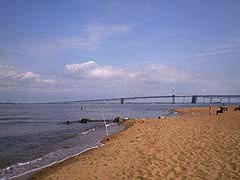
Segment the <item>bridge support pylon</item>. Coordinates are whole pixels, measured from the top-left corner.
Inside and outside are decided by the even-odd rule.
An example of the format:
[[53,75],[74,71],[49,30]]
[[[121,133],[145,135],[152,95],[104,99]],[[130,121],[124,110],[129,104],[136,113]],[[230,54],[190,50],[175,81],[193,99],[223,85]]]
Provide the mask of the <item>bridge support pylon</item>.
[[210,96],[210,104],[212,104],[213,100],[212,96],[211,98]]
[[124,98],[122,98],[120,100],[122,105],[123,103],[124,105]]
[[192,97],[192,104],[196,104],[197,102],[197,97],[198,96],[194,95]]
[[172,104],[175,104],[175,95],[173,93],[172,98]]

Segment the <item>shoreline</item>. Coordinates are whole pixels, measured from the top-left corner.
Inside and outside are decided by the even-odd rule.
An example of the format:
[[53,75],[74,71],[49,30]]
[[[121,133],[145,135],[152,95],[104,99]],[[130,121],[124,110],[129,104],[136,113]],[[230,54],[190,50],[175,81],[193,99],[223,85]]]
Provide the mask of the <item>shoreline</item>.
[[[129,119],[131,120],[127,120],[121,124],[123,127],[123,129],[118,132],[112,134],[104,137],[104,138],[98,141],[93,147],[89,148],[86,149],[76,154],[65,158],[59,161],[54,162],[48,165],[31,170],[20,175],[19,175],[9,178],[9,180],[25,180],[25,177],[23,176],[27,175],[27,180],[31,180],[34,179],[35,176],[38,176],[38,173],[41,173],[41,171],[44,171],[50,168],[55,168],[53,167],[58,166],[62,164],[63,163],[67,163],[67,161],[70,161],[76,157],[81,155],[85,153],[87,153],[93,150],[95,150],[106,145],[104,144],[108,142],[108,141],[116,136],[118,136],[118,134],[126,130],[132,126],[133,124],[134,123],[130,121],[135,121],[137,120]],[[1,178],[0,180],[2,180]],[[5,180],[4,178],[3,180]]]
[[[0,180],[25,180],[31,178],[31,176],[40,171],[48,167],[53,166],[56,164],[60,163],[69,159],[77,156],[85,152],[90,150],[95,149],[104,145],[102,142],[106,135],[100,139],[94,144],[93,145],[82,150],[76,153],[69,156],[64,157],[63,159],[57,160],[43,166],[31,169],[20,174],[12,176],[13,177],[4,177],[0,178]],[[54,153],[57,151],[53,151],[55,152],[51,152],[41,157],[40,158],[25,162],[21,162],[16,164],[17,166],[23,164],[21,165],[29,164],[32,162],[38,161],[42,159],[49,154]],[[118,130],[116,131],[114,127],[110,130],[111,134],[108,136],[111,136],[120,132],[124,130],[124,126],[120,126],[118,125]],[[84,136],[90,132],[91,134],[92,129],[79,133]],[[12,165],[10,166],[9,166],[2,170],[8,170],[15,166],[16,165]],[[115,122],[114,126],[116,126],[117,125]],[[112,125],[111,123],[110,125]],[[59,150],[61,150],[60,148]]]
[[[105,144],[101,144],[100,140],[97,144],[98,144],[100,145],[96,145],[90,148],[85,149],[82,151],[78,153],[71,156],[65,158],[59,161],[53,162],[45,166],[34,169],[31,170],[23,173],[19,175],[14,176],[10,178],[7,179],[12,180],[18,180],[24,178],[25,175],[27,175],[31,176],[31,173],[37,173],[37,171],[40,171],[44,169],[55,165],[56,164],[60,163],[68,159],[73,158],[80,155],[81,154],[85,152],[90,150],[95,149],[104,145]],[[5,180],[4,178],[3,180]]]
[[[240,134],[236,128],[240,126],[240,121],[239,112],[233,112],[231,107],[229,111],[217,116],[213,112],[212,116],[208,115],[208,108],[205,107],[195,108],[177,108],[178,115],[174,117],[159,119],[144,120],[144,122],[132,121],[125,130],[105,138],[101,141],[106,144],[99,148],[89,150],[79,155],[48,167],[41,170],[32,176],[30,180],[53,179],[133,179],[186,179],[215,178],[220,177],[220,179],[229,178],[240,178],[237,172],[240,172]],[[226,158],[231,151],[231,159]],[[215,113],[216,107],[212,107]],[[222,139],[226,140],[223,143]],[[228,168],[222,169],[226,166]]]
[[[71,156],[65,158],[59,161],[54,162],[42,167],[37,168],[26,172],[22,174],[9,178],[9,180],[30,180],[37,174],[43,170],[43,171],[48,168],[55,167],[53,166],[58,166],[59,164],[64,163],[64,162],[69,160],[69,161],[75,157],[79,156],[82,154],[89,152],[89,151],[97,149],[105,145],[105,143],[110,139],[108,138],[113,138],[113,137],[118,135],[118,133],[120,133],[125,130],[132,126],[133,123],[128,120],[128,121],[125,122],[121,124],[123,127],[123,129],[118,132],[116,132],[108,136],[106,136],[102,139],[100,140],[92,147],[85,149],[82,151],[78,153]],[[0,180],[2,180],[1,178]],[[5,180],[4,178],[3,180]]]

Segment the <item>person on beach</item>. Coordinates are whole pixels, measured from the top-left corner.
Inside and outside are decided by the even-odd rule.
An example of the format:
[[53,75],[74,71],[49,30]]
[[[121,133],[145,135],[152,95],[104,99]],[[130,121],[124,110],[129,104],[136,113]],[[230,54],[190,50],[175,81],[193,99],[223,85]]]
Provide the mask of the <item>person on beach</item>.
[[211,102],[209,105],[209,115],[211,115],[212,111]]

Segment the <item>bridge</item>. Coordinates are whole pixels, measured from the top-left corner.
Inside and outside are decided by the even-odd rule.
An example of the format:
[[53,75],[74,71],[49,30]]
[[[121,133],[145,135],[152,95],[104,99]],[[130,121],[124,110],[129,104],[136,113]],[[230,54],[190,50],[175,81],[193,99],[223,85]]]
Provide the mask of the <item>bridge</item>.
[[[176,104],[176,103],[180,104],[191,103],[191,104],[202,103],[224,103],[222,102],[228,103],[232,103],[232,101],[233,99],[239,103],[240,101],[240,95],[176,95],[172,94],[174,95],[162,96],[139,96],[131,97],[115,98],[97,99],[87,100],[71,101],[61,102],[64,103],[99,103],[116,102],[120,102],[118,103],[123,104],[127,101],[131,100],[135,100],[142,99],[142,100],[153,99],[161,100],[164,99],[165,101],[161,103]],[[180,101],[178,100],[181,99]],[[187,99],[188,101],[185,100]],[[216,100],[217,98],[217,102]]]

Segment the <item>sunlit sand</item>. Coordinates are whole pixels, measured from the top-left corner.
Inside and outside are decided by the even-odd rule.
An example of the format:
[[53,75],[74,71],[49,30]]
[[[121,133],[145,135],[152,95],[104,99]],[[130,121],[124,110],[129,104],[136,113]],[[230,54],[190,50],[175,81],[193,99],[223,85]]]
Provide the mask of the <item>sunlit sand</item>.
[[46,169],[35,175],[32,179],[44,179],[61,180],[71,179],[86,180],[90,179],[111,180],[121,180],[125,179],[132,180],[182,180],[186,179],[197,180],[211,179],[226,180],[235,180],[240,179],[240,111],[233,111],[233,108],[226,112],[220,115],[215,115],[216,108],[213,108],[213,113],[209,116],[207,108],[188,108],[177,110],[180,115],[172,118],[144,120],[144,122],[134,121],[128,121],[126,125],[128,128],[120,133],[107,138],[104,141],[105,146],[87,152]]

